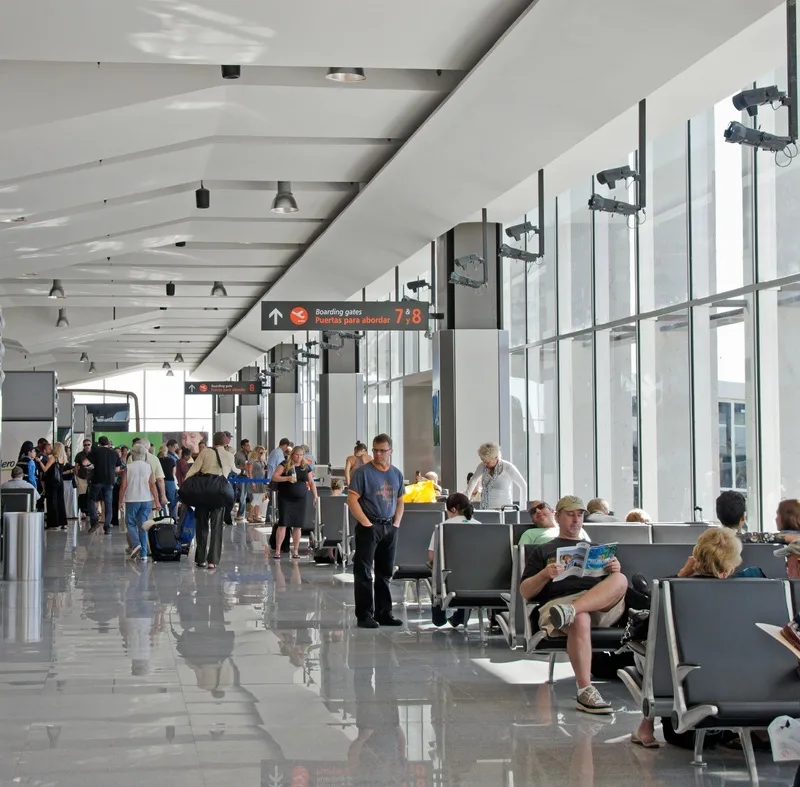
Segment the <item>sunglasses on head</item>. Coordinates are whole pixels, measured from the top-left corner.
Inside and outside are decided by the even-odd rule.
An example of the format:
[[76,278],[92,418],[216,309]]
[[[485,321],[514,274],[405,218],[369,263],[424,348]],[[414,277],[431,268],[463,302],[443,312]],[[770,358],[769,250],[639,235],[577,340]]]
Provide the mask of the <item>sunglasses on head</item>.
[[532,516],[537,512],[546,509],[547,507],[546,503],[543,502],[529,509],[528,513]]

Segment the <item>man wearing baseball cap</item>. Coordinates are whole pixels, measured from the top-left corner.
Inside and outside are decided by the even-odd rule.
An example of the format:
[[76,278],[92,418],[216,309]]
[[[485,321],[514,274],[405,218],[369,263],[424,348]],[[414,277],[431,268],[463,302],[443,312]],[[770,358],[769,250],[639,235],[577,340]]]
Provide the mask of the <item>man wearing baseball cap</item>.
[[[523,533],[519,540],[518,544],[522,546],[534,546],[548,542],[559,536],[559,528],[555,518],[554,509],[547,503],[540,500],[533,500],[528,503],[528,511],[533,527]],[[589,541],[589,535],[582,529],[578,538],[583,541]]]
[[800,539],[794,539],[784,546],[774,551],[775,556],[786,558],[786,568],[788,578],[792,579],[796,579],[800,578]]
[[581,577],[569,576],[557,582],[553,582],[564,569],[564,565],[556,561],[557,551],[559,547],[573,547],[580,541],[586,506],[580,498],[573,496],[564,496],[556,504],[555,518],[559,528],[559,536],[530,550],[520,586],[521,595],[528,601],[535,600],[539,603],[539,626],[549,636],[566,635],[568,656],[576,677],[577,689],[576,706],[579,711],[595,714],[608,714],[613,710],[591,683],[591,662],[592,658],[591,627],[610,627],[619,621],[625,610],[624,600],[627,587],[627,579],[621,572],[619,561],[614,557],[606,563],[606,577]]

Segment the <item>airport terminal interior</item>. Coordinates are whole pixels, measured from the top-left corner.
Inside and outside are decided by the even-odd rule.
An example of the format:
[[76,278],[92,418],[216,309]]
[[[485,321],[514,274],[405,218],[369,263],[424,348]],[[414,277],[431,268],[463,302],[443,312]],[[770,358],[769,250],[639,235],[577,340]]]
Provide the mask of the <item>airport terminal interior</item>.
[[541,787],[800,785],[800,362],[800,195],[797,0],[675,0],[665,3],[534,0],[189,0],[27,0],[4,9],[0,26],[0,456],[0,786],[203,785],[218,787]]

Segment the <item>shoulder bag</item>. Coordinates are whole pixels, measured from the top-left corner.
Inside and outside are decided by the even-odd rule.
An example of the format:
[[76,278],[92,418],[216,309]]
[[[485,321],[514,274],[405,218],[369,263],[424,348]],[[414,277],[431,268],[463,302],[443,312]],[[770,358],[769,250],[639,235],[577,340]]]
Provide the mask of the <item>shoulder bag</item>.
[[[224,475],[212,474],[199,472],[186,478],[179,489],[179,497],[182,502],[190,506],[209,509],[226,508],[233,504],[234,496],[233,488]],[[216,455],[221,469],[224,469],[217,448],[212,448]]]

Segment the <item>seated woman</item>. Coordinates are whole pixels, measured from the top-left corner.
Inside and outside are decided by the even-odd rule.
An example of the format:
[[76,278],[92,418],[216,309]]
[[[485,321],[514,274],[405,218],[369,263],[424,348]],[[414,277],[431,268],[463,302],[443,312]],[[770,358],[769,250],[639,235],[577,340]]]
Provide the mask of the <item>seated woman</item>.
[[[480,523],[473,518],[474,507],[467,496],[462,493],[453,493],[446,499],[446,522],[470,523]],[[461,608],[455,610],[449,619],[450,625],[455,628],[461,625],[466,626],[468,618],[466,609]],[[447,621],[446,610],[432,604],[432,621],[437,627],[444,625]],[[433,565],[436,531],[431,538],[428,549],[428,564]]]
[[635,508],[628,513],[625,520],[628,523],[650,523],[651,521],[649,514],[645,511],[643,509]]
[[[691,555],[684,566],[678,573],[677,577],[693,577],[713,579],[724,579],[733,575],[742,561],[742,542],[732,530],[724,528],[710,528],[700,535]],[[631,742],[646,748],[657,748],[659,744],[654,737],[654,719],[643,718],[638,728],[631,738]]]
[[430,471],[424,474],[423,480],[430,480],[434,484],[434,488],[437,494],[442,494],[442,488],[438,482],[438,475],[435,471]]

